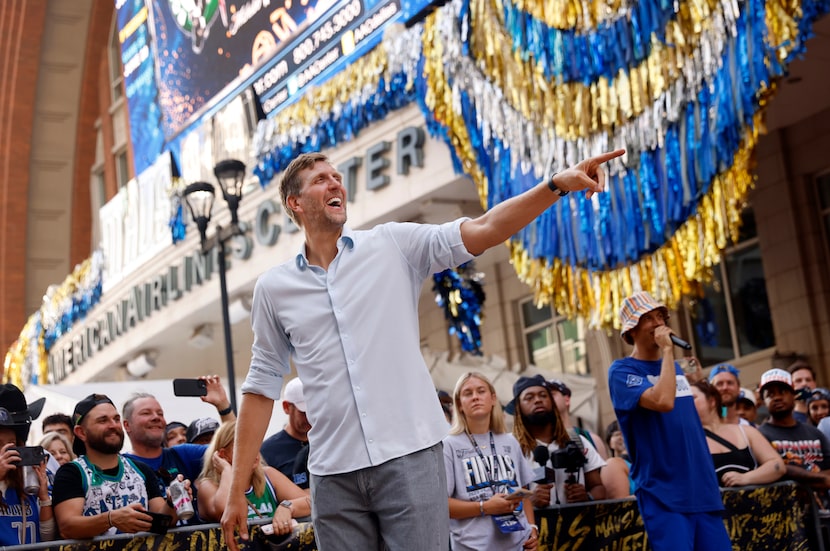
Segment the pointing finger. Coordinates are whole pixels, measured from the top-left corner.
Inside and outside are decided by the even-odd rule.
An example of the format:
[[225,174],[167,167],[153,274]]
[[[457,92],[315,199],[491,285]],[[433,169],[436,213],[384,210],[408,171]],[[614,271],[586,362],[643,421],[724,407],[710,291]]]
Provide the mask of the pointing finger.
[[590,158],[588,161],[595,162],[600,164],[621,156],[625,154],[626,150],[621,148],[610,152],[603,153],[599,155]]

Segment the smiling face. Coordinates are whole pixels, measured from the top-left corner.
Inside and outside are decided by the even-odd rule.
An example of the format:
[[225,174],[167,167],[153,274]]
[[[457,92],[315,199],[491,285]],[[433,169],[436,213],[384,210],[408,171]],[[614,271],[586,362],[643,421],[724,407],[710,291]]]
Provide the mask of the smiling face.
[[105,454],[116,454],[123,448],[124,434],[121,422],[121,417],[115,407],[111,404],[99,404],[89,411],[84,417],[80,425],[76,427],[76,437],[80,437],[84,442],[88,450],[93,450]]
[[817,399],[810,402],[808,406],[809,416],[814,425],[817,425],[819,421],[830,414],[830,401],[823,399]]
[[46,449],[60,465],[62,465],[72,460],[72,458],[63,441],[55,437],[49,444]]
[[299,177],[302,183],[298,194],[288,196],[285,201],[300,225],[307,230],[316,231],[339,231],[345,223],[347,218],[346,207],[346,190],[342,180],[342,175],[327,161],[319,160],[310,167],[299,172]]
[[718,391],[720,393],[723,405],[729,407],[735,404],[740,392],[740,384],[738,378],[733,374],[727,371],[724,371],[717,374],[712,380],[712,384]]
[[159,449],[165,441],[166,423],[162,407],[156,399],[151,397],[137,398],[133,403],[133,407],[130,418],[124,420],[124,427],[132,442]]

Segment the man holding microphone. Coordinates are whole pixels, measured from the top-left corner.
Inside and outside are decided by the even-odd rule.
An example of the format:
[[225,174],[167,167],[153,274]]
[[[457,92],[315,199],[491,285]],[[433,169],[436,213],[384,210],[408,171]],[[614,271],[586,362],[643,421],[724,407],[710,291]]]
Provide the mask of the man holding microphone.
[[637,501],[649,540],[654,550],[727,551],[732,549],[722,518],[723,505],[714,468],[699,418],[696,411],[689,383],[674,358],[675,341],[685,344],[674,336],[668,324],[668,309],[645,292],[639,292],[625,299],[620,313],[622,325],[621,338],[634,347],[631,356],[614,361],[609,370],[609,386],[612,402],[632,461],[631,476],[635,480]]

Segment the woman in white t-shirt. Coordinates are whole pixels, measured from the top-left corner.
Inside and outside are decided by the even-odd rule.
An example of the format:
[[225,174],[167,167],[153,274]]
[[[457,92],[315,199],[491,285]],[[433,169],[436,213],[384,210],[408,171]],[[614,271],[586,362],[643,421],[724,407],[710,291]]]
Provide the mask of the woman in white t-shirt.
[[457,551],[486,549],[491,550],[536,550],[538,543],[538,529],[534,524],[533,509],[526,488],[532,480],[532,471],[517,441],[506,429],[503,412],[491,382],[479,373],[469,372],[462,376],[457,383],[453,394],[454,412],[450,434],[444,439],[444,454],[448,488],[452,550]]

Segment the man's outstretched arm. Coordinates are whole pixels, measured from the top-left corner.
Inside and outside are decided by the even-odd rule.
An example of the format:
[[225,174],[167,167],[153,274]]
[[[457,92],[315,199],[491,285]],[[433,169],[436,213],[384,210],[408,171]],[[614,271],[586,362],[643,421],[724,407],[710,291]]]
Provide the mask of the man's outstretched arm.
[[[476,219],[465,221],[461,226],[462,239],[467,250],[477,256],[490,248],[505,241],[529,224],[558,200],[560,196],[549,188],[548,182],[541,182],[528,191],[500,203]],[[563,191],[574,192],[587,190],[589,198],[593,193],[603,191],[605,184],[605,171],[601,168],[601,164],[625,154],[625,149],[620,149],[583,160],[574,166],[556,174],[553,178],[554,186]]]

